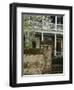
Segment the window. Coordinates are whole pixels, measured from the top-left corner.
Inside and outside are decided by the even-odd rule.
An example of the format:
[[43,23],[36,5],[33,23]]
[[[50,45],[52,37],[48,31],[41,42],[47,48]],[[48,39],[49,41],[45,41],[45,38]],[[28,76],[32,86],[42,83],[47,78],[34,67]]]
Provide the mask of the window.
[[55,16],[50,16],[51,20],[51,23],[55,23]]
[[63,16],[57,16],[57,24],[63,24]]

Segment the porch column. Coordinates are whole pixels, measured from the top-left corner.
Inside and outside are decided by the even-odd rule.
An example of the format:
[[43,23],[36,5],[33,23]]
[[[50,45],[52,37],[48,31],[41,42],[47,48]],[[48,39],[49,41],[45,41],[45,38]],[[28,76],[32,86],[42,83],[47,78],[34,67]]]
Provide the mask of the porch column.
[[54,56],[56,56],[56,35],[55,33],[54,40]]
[[43,33],[41,33],[41,41],[43,41],[44,40],[43,35]]
[[[57,41],[56,43],[57,38],[55,33],[54,38],[54,56],[56,56],[56,47]],[[55,32],[58,30],[57,29],[57,16],[55,16]]]

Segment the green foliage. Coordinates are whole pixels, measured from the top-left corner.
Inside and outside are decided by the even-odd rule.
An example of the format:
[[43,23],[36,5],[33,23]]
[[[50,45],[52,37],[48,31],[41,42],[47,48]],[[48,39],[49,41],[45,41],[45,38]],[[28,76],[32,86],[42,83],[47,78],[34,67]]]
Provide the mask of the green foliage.
[[25,45],[25,48],[32,48],[32,45],[29,41],[29,43]]
[[[24,22],[24,30],[34,30],[34,26],[37,26],[39,29],[42,28],[42,24],[44,27],[45,24],[51,22],[53,20],[49,17],[51,16],[45,16],[39,15],[35,15],[29,16],[31,15],[25,15],[23,19],[24,19],[23,24]],[[43,24],[44,22],[44,26]]]
[[33,27],[32,26],[31,21],[29,16],[25,16],[24,19],[23,24],[24,22],[24,29],[29,30]]

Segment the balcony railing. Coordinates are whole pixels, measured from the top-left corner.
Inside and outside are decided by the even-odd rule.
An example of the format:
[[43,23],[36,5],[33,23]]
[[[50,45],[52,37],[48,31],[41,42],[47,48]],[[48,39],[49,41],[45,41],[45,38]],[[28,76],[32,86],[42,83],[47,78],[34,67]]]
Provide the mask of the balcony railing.
[[[37,32],[37,30],[50,31],[63,32],[63,24],[56,24],[55,26],[55,23],[47,23],[49,22],[44,23],[40,22],[42,23],[36,22],[33,23],[33,21],[30,25],[31,26],[28,26],[29,31],[30,30],[33,29],[31,30],[36,30]],[[25,25],[24,27],[25,31],[27,29]],[[29,27],[30,27],[30,28],[29,29]]]

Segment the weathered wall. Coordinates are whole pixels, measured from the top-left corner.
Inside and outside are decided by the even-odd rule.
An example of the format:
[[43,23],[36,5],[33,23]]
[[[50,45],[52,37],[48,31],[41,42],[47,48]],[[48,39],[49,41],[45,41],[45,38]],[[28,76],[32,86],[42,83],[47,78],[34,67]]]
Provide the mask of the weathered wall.
[[24,69],[24,74],[43,74],[50,73],[51,69],[51,64],[52,60],[51,56],[52,52],[52,49],[51,44],[48,48],[47,50],[46,47],[43,51],[43,54],[39,54],[33,55],[32,54],[30,55],[26,54],[28,55],[24,55],[24,68],[23,71]]

